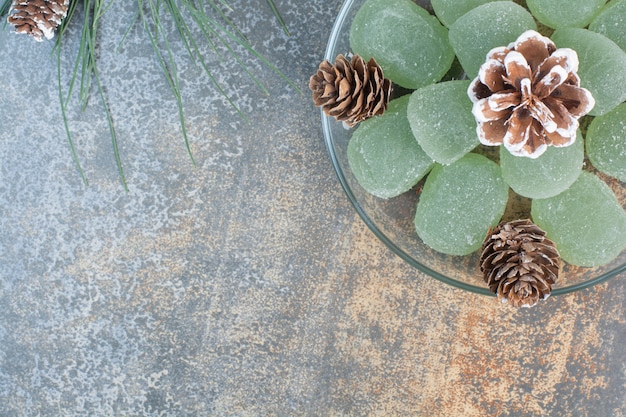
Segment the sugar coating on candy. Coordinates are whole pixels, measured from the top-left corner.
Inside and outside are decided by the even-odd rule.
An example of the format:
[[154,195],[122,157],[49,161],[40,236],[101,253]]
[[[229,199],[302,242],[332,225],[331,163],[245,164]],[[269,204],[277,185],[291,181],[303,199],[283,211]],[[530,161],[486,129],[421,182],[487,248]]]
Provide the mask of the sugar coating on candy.
[[546,232],[548,237],[555,242],[562,258],[567,262],[578,266],[591,267],[605,264],[616,258],[626,246],[626,213],[610,188],[598,177],[588,172],[583,172],[569,189],[551,198],[533,200],[532,204],[531,213],[534,222]]
[[551,28],[577,27],[581,28],[588,25],[594,17],[606,2],[606,0],[527,0],[527,5],[529,9],[538,21]]
[[602,34],[616,43],[622,50],[626,51],[626,0],[613,0],[607,4],[589,25],[589,29],[595,32]]
[[409,101],[407,113],[412,132],[422,148],[432,159],[441,164],[448,165],[459,159],[480,144],[476,132],[476,123],[471,112],[472,104],[467,95],[467,90],[470,82],[466,80],[461,81],[457,80],[438,83],[424,87],[413,92]]
[[367,59],[374,57],[383,70],[384,76],[400,86],[413,89],[439,81],[446,74],[454,59],[454,53],[448,41],[448,31],[436,18],[410,0],[368,0],[359,9],[350,28],[350,45],[353,51]]
[[517,39],[520,34],[530,29],[536,30],[536,24],[531,14],[524,8],[510,1],[496,1],[479,6],[471,10],[456,20],[450,28],[449,33],[450,42],[463,68],[470,78],[474,78],[478,73],[480,67],[484,62],[489,51],[497,47],[505,46]]
[[432,0],[431,4],[435,13],[439,19],[446,27],[450,27],[457,19],[474,8],[486,3],[497,0]]
[[586,29],[571,28],[557,29],[551,37],[558,48],[571,48],[577,52],[579,61],[578,74],[581,86],[589,90],[595,100],[595,105],[589,114],[595,116],[605,114],[622,102],[626,100],[626,53],[615,43],[603,35]]
[[386,112],[381,116],[377,116],[360,123],[350,140],[347,149],[347,155],[350,168],[360,185],[368,192],[380,198],[391,198],[406,192],[418,182],[429,171],[433,164],[432,159],[426,155],[412,135],[406,115],[409,96],[404,96],[391,101]]
[[426,245],[439,252],[454,255],[466,255],[480,248],[489,228],[496,225],[504,213],[508,197],[508,187],[502,178],[497,164],[481,155],[470,153],[449,166],[435,165],[427,178],[417,206],[414,222],[417,233]]
[[586,146],[588,157],[593,166],[602,172],[618,179],[623,182],[626,182],[626,103],[622,103],[614,109],[605,115],[596,117],[591,123],[587,131]]
[[579,131],[576,140],[572,145],[565,147],[549,147],[542,155],[535,159],[517,157],[504,148],[500,147],[500,162],[503,178],[517,194],[530,198],[545,198],[554,196],[567,189],[578,177],[582,171],[584,159],[584,146],[582,136]]

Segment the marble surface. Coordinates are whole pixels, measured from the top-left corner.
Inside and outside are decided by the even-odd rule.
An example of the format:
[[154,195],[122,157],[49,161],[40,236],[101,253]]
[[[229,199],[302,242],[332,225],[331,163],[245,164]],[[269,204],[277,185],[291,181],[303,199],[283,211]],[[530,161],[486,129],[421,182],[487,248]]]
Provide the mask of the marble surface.
[[[266,97],[230,59],[218,60],[203,43],[208,64],[249,119],[248,123],[232,111],[205,74],[182,52],[177,58],[191,148],[197,165],[192,164],[182,139],[175,101],[139,25],[121,42],[134,13],[129,5],[116,1],[103,18],[99,37],[98,66],[118,134],[119,148],[130,191],[125,192],[119,180],[107,124],[95,89],[84,113],[73,100],[68,107],[68,120],[89,185],[85,187],[73,163],[59,109],[56,64],[51,42],[36,43],[3,27],[0,36],[0,214],[0,416],[18,416],[563,416],[618,417],[626,415],[626,283],[624,275],[589,290],[552,298],[533,309],[511,310],[489,298],[455,289],[415,271],[380,243],[354,212],[337,181],[323,143],[318,110],[311,104],[306,83],[321,59],[340,0],[275,0],[293,34],[289,38],[275,25],[266,1],[236,0],[231,15],[257,48],[301,88],[301,95],[255,59],[244,54],[246,62],[270,92]],[[79,30],[72,26],[61,56],[63,86],[68,86]],[[173,46],[183,52],[184,45],[173,37]]]

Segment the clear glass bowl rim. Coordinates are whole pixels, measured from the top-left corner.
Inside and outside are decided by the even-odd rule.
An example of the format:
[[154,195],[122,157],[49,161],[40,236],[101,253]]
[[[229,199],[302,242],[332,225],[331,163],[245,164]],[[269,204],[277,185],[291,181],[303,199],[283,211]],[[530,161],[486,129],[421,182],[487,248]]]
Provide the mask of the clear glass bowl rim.
[[[333,166],[339,181],[350,202],[361,218],[378,239],[382,241],[389,249],[405,261],[420,271],[438,280],[455,287],[472,292],[490,296],[495,296],[488,288],[475,286],[449,277],[434,270],[420,263],[400,248],[380,230],[367,214],[352,191],[344,174],[337,156],[334,151],[332,136],[330,124],[334,120],[321,112],[322,129],[326,146]],[[327,44],[324,59],[334,63],[334,48],[350,10],[356,0],[345,0],[334,22]],[[604,273],[590,280],[572,285],[553,289],[552,295],[561,295],[595,286],[621,273],[626,271],[626,262],[618,267]]]

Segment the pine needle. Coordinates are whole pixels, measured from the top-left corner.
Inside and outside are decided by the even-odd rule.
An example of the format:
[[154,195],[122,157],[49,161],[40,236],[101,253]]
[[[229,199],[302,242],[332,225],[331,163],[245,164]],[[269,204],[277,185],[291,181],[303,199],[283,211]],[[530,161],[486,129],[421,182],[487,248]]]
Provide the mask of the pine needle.
[[[126,192],[129,191],[122,166],[117,140],[117,135],[113,124],[113,120],[100,80],[99,74],[95,60],[96,53],[97,33],[99,26],[99,21],[102,16],[111,5],[113,0],[106,6],[102,0],[94,0],[95,4],[92,14],[92,18],[91,31],[88,44],[89,46],[89,57],[91,64],[91,70],[93,74],[105,113],[110,133],[116,163],[120,180]],[[92,1],[88,0],[85,3]]]
[[267,0],[267,1],[275,16],[279,23],[283,29],[284,33],[288,36],[290,36],[290,34],[284,21],[273,1],[274,0]]
[[61,56],[60,49],[57,49],[57,73],[58,89],[59,99],[64,127],[74,162],[79,173],[85,185],[88,186],[88,181],[80,163],[80,162],[69,127],[66,109],[66,103],[63,96],[63,90],[61,80]]
[[[11,0],[2,0],[4,1],[0,2],[0,16],[3,16],[8,13],[9,9],[11,5]],[[6,25],[6,20],[4,24]]]
[[[173,52],[164,33],[164,29],[160,20],[160,12],[159,1],[156,5],[153,0],[147,0],[150,13],[149,17],[145,15],[143,0],[138,0],[140,17],[144,28],[148,36],[158,62],[175,97],[179,116],[179,120],[186,149],[191,160],[194,166],[196,166],[188,139],[178,76]],[[162,38],[167,58],[162,54],[158,41],[161,36]],[[154,24],[154,32],[151,31],[150,23]]]
[[67,122],[67,107],[74,91],[75,83],[79,83],[78,99],[82,110],[86,109],[90,96],[90,88],[93,81],[97,88],[109,129],[116,164],[120,181],[127,192],[129,191],[122,166],[117,139],[117,135],[113,122],[113,118],[108,105],[101,82],[96,62],[97,33],[99,26],[100,19],[112,3],[105,4],[102,0],[83,0],[83,23],[78,53],[75,59],[67,95],[63,96],[62,88],[60,84],[61,67],[60,62],[60,53],[61,43],[67,29],[67,26],[75,14],[77,2],[71,2],[67,15],[58,32],[55,47],[58,58],[59,96],[64,124],[75,163],[84,182],[88,183],[78,160],[69,126]]
[[[215,28],[217,26],[214,20],[212,19],[200,9],[196,9],[186,1],[182,0],[186,6],[201,30],[202,30],[204,36],[207,40],[214,36],[230,55],[244,71],[255,83],[259,89],[267,95],[270,95],[267,90],[248,68],[238,56],[236,52],[232,48],[226,41],[224,37],[219,34]],[[248,41],[243,38],[233,35],[237,40],[238,38],[240,44]]]

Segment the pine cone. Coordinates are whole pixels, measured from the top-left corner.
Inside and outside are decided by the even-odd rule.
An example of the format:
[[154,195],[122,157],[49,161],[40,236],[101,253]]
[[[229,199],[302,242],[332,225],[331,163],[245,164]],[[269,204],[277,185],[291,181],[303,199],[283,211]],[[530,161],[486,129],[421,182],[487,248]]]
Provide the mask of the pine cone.
[[567,48],[558,49],[550,39],[530,29],[507,47],[495,48],[488,53],[486,62],[481,66],[478,77],[474,79],[467,92],[473,102],[473,112],[478,123],[477,133],[482,144],[494,146],[502,144],[514,155],[536,158],[546,150],[548,145],[567,146],[575,141],[579,118],[591,111],[595,102],[589,91],[580,87],[580,80],[577,74],[578,60],[576,52]]
[[316,106],[321,106],[324,113],[346,123],[350,126],[373,116],[382,114],[387,108],[391,92],[391,82],[384,78],[382,70],[373,58],[366,64],[363,58],[358,55],[354,55],[350,62],[342,55],[338,55],[334,65],[325,59],[321,64],[316,74],[310,78],[309,87],[313,93],[313,100]]
[[552,285],[558,280],[560,258],[555,243],[545,237],[545,232],[531,221],[527,219],[502,223],[490,230],[484,242],[480,263],[480,268],[491,291],[497,294],[498,298],[504,302],[508,302],[517,307],[530,307],[536,304],[539,299],[546,299],[550,294]]
[[37,41],[42,41],[44,37],[47,39],[53,38],[55,29],[61,24],[62,20],[66,17],[69,6],[69,0],[13,0],[12,7],[8,18],[8,22],[15,26],[16,33],[24,33],[30,35]]

